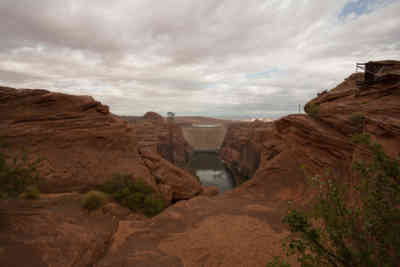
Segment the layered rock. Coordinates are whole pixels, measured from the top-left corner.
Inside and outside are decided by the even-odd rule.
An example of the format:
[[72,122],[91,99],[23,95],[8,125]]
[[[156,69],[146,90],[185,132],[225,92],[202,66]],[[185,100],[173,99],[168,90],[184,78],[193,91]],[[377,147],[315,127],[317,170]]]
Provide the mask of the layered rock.
[[193,150],[184,138],[181,127],[175,123],[165,122],[162,116],[154,112],[147,112],[143,117],[134,119],[134,121],[130,120],[126,120],[131,123],[129,124],[136,129],[136,135],[140,141],[139,145],[149,147],[156,148],[157,152],[164,158],[172,163],[181,167],[185,167]]
[[[249,180],[232,191],[212,197],[201,196],[178,202],[159,215],[148,221],[125,217],[120,217],[117,225],[107,229],[113,229],[111,238],[102,238],[109,244],[103,254],[92,254],[96,260],[89,262],[94,266],[102,267],[129,266],[264,266],[273,256],[281,254],[281,240],[288,234],[281,222],[287,207],[287,201],[291,200],[297,205],[307,205],[311,195],[305,179],[311,175],[324,173],[329,168],[337,178],[346,179],[352,164],[357,159],[360,148],[350,142],[350,137],[355,133],[367,133],[384,146],[385,150],[391,155],[397,154],[400,149],[399,131],[400,127],[400,85],[396,79],[381,81],[360,90],[356,85],[363,77],[359,73],[351,76],[336,88],[321,94],[307,105],[313,108],[312,117],[307,115],[290,115],[270,123],[256,122],[248,124],[234,124],[229,128],[221,154],[227,164],[242,177],[247,176]],[[142,145],[137,151],[151,177],[161,175],[160,165],[170,164],[157,153],[157,148],[151,143]],[[46,259],[48,250],[31,250],[42,259]],[[40,240],[45,244],[50,244],[47,237],[42,241],[38,235],[33,235],[31,243]],[[65,263],[72,254],[68,252],[66,256],[59,256]],[[163,185],[163,180],[157,177],[156,184]],[[59,239],[71,241],[63,234]],[[72,244],[86,249],[87,245]],[[54,246],[63,246],[53,241]],[[88,246],[88,253],[94,251]],[[73,231],[80,233],[79,228]]]
[[[265,124],[257,122],[252,123],[234,123],[229,126],[222,148],[220,152],[221,157],[224,161],[236,180],[236,184],[239,184],[253,176],[256,170],[258,169],[260,161],[260,153],[262,144],[258,142],[261,137],[257,137],[253,140],[252,136],[256,135],[262,132],[262,136],[268,131],[264,131],[273,124]],[[261,125],[261,127],[257,127]]]
[[[168,177],[174,177],[176,173],[176,168],[165,160],[159,160],[158,148],[170,139],[166,125],[158,119],[145,120],[137,124],[129,124],[110,113],[108,107],[101,104],[88,96],[74,96],[42,90],[21,90],[0,87],[0,139],[8,144],[8,148],[13,148],[9,153],[16,153],[24,150],[31,158],[41,158],[40,170],[41,178],[40,188],[44,192],[63,192],[81,190],[85,190],[103,182],[117,173],[124,174],[130,174],[136,179],[141,179],[160,192],[165,192],[165,198],[171,200],[171,194],[175,197],[174,201],[190,198],[201,192],[201,187],[196,178],[182,169],[177,180],[164,178],[159,186],[159,177],[153,176],[154,170],[149,168],[149,164],[153,159],[159,173]],[[181,161],[186,161],[186,144],[178,134],[173,134],[176,148],[175,152],[180,155],[175,158]],[[156,157],[143,158],[139,151],[144,147],[151,149]],[[175,182],[179,182],[179,186],[174,186]],[[158,117],[151,113],[151,118]],[[166,184],[170,189],[166,191]]]
[[[133,178],[143,180],[163,195],[167,203],[190,198],[200,193],[202,189],[197,179],[189,173],[175,166],[162,157],[157,148],[168,140],[167,126],[158,120],[146,119],[137,124],[130,124],[111,114],[108,107],[87,96],[74,96],[50,92],[45,90],[18,90],[11,88],[0,87],[0,141],[7,144],[5,153],[10,154],[20,154],[23,150],[30,159],[42,158],[39,168],[41,191],[46,193],[78,191],[86,190],[109,179],[114,173],[131,174]],[[92,266],[104,257],[105,253],[124,241],[121,236],[132,234],[132,230],[123,228],[124,222],[119,220],[129,220],[129,223],[147,221],[145,217],[134,214],[114,203],[109,203],[101,209],[90,214],[81,207],[82,196],[78,193],[42,194],[42,199],[34,202],[18,200],[0,201],[0,266]],[[183,155],[175,158],[185,161],[187,145],[177,130],[172,138],[176,153]]]
[[[82,267],[87,266],[93,266],[107,251],[114,233],[118,226],[118,219],[125,219],[128,215],[122,215],[118,218],[110,209],[98,211],[90,214],[85,210],[81,208],[81,200],[78,193],[47,196],[33,203],[25,200],[15,200],[1,203],[1,219],[0,242],[1,246],[0,261],[0,266],[38,267],[53,266],[65,267],[72,266]],[[7,212],[3,213],[6,207]],[[131,220],[136,220],[132,216]]]
[[[356,160],[358,147],[351,143],[351,135],[362,133],[371,135],[374,140],[383,145],[385,151],[395,157],[400,150],[399,128],[400,124],[400,79],[394,78],[379,81],[361,89],[357,85],[364,80],[363,74],[357,73],[352,75],[334,89],[321,93],[304,107],[313,116],[303,115],[291,115],[270,123],[257,122],[248,124],[231,125],[229,129],[221,155],[237,176],[251,178],[243,187],[262,192],[267,198],[277,200],[293,198],[306,199],[304,179],[315,174],[321,174],[330,169],[336,172],[335,176],[348,177],[352,163]],[[253,154],[250,158],[248,153]]]

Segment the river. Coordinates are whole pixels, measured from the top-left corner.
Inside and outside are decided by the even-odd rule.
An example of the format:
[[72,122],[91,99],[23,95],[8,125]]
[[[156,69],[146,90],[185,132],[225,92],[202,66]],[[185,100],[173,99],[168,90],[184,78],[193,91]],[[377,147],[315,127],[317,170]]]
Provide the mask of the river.
[[220,193],[231,189],[236,186],[234,180],[229,172],[225,167],[223,163],[215,152],[195,152],[192,156],[189,164],[189,168],[199,177],[200,183],[204,186],[215,186],[219,189]]

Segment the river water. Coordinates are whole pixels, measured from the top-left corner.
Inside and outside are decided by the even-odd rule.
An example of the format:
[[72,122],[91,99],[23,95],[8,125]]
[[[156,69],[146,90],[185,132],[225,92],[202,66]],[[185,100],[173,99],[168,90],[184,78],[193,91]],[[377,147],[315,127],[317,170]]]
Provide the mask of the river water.
[[211,152],[195,152],[193,155],[189,164],[189,168],[199,177],[200,181],[203,186],[215,186],[219,189],[220,193],[231,189],[236,186],[234,180],[229,172],[225,167],[223,163],[219,158],[217,153]]

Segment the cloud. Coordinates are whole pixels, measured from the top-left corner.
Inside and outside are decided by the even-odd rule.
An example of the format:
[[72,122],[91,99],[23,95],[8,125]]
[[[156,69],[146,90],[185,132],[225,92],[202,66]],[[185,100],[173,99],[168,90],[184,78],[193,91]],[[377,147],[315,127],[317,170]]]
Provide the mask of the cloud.
[[139,115],[151,110],[164,114],[168,111],[173,111],[179,115],[239,116],[254,115],[274,117],[295,112],[298,104],[304,104],[318,92],[335,86],[353,71],[355,62],[390,58],[397,59],[400,51],[400,1],[390,0],[348,0],[326,1],[310,0],[188,1],[165,0],[157,3],[143,0],[88,0],[84,1],[72,0],[59,1],[1,0],[0,5],[0,84],[28,88],[45,88],[56,91],[74,94],[89,94],[109,105],[114,113],[128,115]]

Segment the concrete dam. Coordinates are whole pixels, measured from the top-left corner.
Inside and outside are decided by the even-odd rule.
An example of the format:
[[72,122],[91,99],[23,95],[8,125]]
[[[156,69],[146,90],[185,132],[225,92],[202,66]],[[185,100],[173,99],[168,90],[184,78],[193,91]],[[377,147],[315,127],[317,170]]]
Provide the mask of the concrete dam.
[[193,124],[189,126],[182,126],[182,129],[185,140],[190,144],[194,151],[189,162],[188,169],[193,170],[203,186],[213,186],[217,188],[220,193],[222,193],[235,187],[235,182],[231,174],[226,168],[224,164],[220,159],[218,153],[223,143],[227,130],[226,126],[214,124]]
[[202,152],[216,152],[220,149],[225,137],[227,130],[224,125],[215,125],[193,124],[190,126],[182,126],[183,134],[185,139],[192,147],[195,151]]

